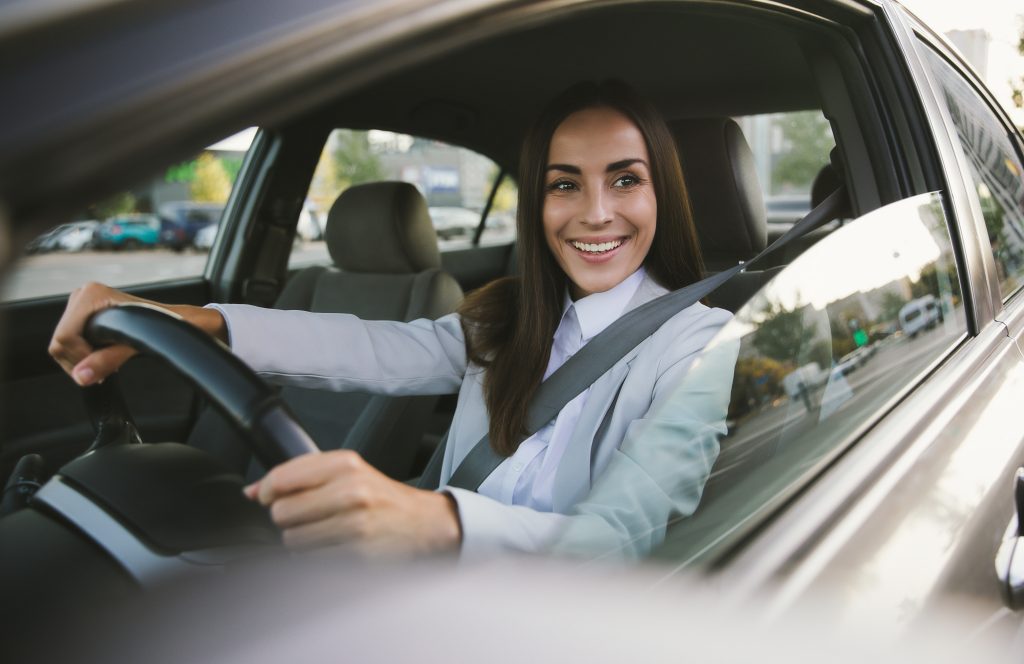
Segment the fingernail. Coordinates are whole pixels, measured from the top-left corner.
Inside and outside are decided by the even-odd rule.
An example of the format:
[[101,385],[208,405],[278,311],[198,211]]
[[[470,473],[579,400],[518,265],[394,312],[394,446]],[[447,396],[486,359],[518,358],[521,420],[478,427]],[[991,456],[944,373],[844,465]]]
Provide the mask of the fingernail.
[[90,367],[84,367],[76,370],[75,369],[74,376],[79,385],[85,386],[91,384],[95,378],[95,373]]

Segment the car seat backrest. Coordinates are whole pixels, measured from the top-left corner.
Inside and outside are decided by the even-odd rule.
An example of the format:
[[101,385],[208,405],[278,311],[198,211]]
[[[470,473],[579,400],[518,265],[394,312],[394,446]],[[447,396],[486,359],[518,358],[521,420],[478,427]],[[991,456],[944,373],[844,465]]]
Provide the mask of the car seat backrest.
[[[706,269],[710,273],[718,272],[754,257],[767,246],[767,215],[753,155],[739,125],[729,117],[678,120],[670,123],[682,164]],[[755,270],[737,275],[709,296],[711,304],[735,311],[779,270]]]
[[[310,267],[296,273],[285,286],[273,307],[331,313],[350,313],[364,319],[409,321],[419,318],[436,318],[452,312],[461,300],[463,292],[453,277],[440,268],[440,253],[425,201],[415,186],[401,182],[382,182],[353,186],[341,194],[328,215],[324,237],[334,265]],[[285,386],[280,394],[322,449],[355,449],[382,471],[396,478],[407,477],[438,398],[433,396],[393,397],[351,393],[338,393]],[[225,436],[225,431],[211,431],[210,414],[204,413],[192,437],[201,446],[200,436]],[[237,471],[248,462],[248,455],[229,459]],[[341,339],[337,347],[323,352],[338,352],[345,347]],[[219,450],[222,455],[232,456],[231,450]],[[260,474],[250,469],[250,477]]]

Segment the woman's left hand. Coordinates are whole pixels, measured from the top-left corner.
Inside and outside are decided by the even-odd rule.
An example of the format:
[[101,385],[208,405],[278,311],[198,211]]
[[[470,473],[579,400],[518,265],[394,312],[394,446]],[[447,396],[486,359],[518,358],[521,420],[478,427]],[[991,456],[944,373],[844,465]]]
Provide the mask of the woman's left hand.
[[260,481],[246,487],[245,495],[269,508],[274,523],[282,530],[284,542],[289,548],[304,549],[325,546],[339,546],[366,555],[393,554],[426,554],[457,550],[461,541],[461,528],[454,500],[447,494],[417,489],[387,477],[367,463],[358,453],[348,450],[338,450],[317,454],[303,455],[274,468]]

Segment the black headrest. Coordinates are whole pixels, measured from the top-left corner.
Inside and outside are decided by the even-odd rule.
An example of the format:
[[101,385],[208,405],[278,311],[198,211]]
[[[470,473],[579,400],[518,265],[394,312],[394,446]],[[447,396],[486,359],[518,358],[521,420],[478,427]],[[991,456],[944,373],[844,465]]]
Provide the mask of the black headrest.
[[346,271],[368,273],[413,273],[440,266],[440,257],[434,228],[424,198],[413,185],[403,182],[377,182],[352,186],[340,195],[329,212],[324,236],[330,255],[336,265]]
[[713,271],[748,260],[765,248],[767,237],[766,211],[752,153],[738,125],[731,118],[705,118],[674,121],[670,125],[676,140],[691,200],[697,230],[705,262]]
[[[830,161],[821,168],[813,181],[811,189],[811,209],[816,208],[828,196],[844,184],[842,174],[842,168],[838,148],[833,148],[830,152]],[[847,197],[842,208],[836,212],[836,218],[849,218],[853,216]]]

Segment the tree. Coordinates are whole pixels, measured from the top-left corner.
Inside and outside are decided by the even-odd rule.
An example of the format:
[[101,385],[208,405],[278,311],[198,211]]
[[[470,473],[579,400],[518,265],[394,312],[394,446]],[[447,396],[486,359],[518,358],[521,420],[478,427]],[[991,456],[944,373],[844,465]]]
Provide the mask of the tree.
[[887,291],[882,294],[879,317],[874,322],[879,325],[889,324],[898,321],[899,312],[907,301],[901,294],[893,291]]
[[780,115],[773,123],[781,132],[787,151],[774,163],[771,174],[772,191],[783,191],[787,189],[807,190],[821,168],[827,160],[827,156],[834,145],[828,121],[818,111],[809,111]]
[[815,336],[815,330],[804,323],[804,306],[799,303],[792,310],[788,310],[777,302],[769,302],[761,312],[763,318],[753,336],[752,345],[765,356],[785,363],[792,362]]
[[193,200],[199,202],[226,203],[231,190],[231,181],[228,174],[221,161],[208,152],[204,152],[196,161],[194,177],[190,185],[190,193]]
[[385,179],[385,171],[379,156],[372,152],[369,143],[367,132],[347,130],[337,130],[336,135],[336,143],[333,153],[336,176],[339,190],[345,189],[353,185]]
[[92,218],[100,220],[123,214],[134,212],[136,211],[136,197],[130,192],[122,192],[118,194],[93,204],[88,207],[88,213]]

